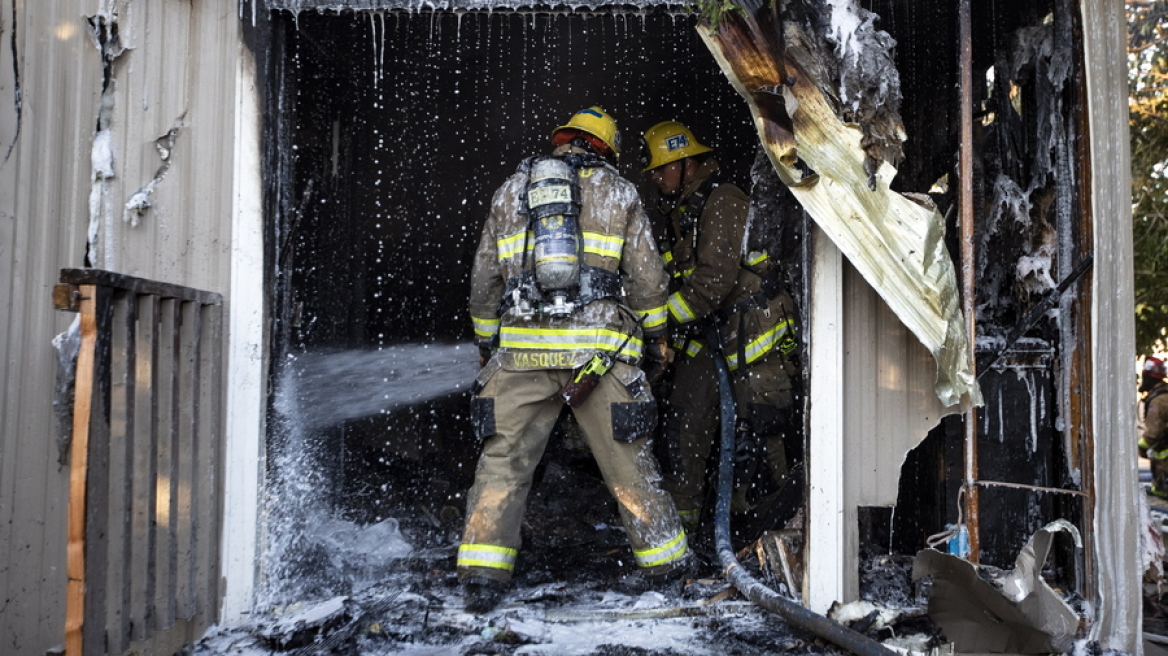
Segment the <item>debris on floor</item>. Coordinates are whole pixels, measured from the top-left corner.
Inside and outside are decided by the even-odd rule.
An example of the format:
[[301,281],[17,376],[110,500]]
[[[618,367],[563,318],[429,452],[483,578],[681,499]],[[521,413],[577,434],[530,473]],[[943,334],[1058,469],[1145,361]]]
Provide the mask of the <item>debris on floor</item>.
[[1069,532],[1078,547],[1082,546],[1077,529],[1066,520],[1056,520],[1034,534],[1018,555],[1013,570],[1005,571],[991,566],[974,564],[959,557],[931,549],[922,550],[915,558],[913,577],[933,576],[928,612],[959,652],[982,652],[1032,654],[1067,653],[1081,633],[1081,618],[1066,600],[1043,580],[1041,574],[1055,535],[1059,532]]

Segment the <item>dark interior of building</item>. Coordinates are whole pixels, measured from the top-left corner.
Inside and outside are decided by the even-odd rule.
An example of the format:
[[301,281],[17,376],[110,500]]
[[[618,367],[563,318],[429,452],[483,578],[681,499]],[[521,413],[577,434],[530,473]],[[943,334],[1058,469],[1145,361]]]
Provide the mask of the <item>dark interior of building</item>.
[[[404,344],[470,343],[473,337],[466,307],[469,268],[492,193],[526,156],[547,152],[549,133],[573,112],[595,103],[615,114],[623,132],[621,172],[641,185],[639,134],[658,120],[680,119],[717,149],[733,180],[748,188],[757,143],[747,106],[731,88],[694,29],[694,16],[678,12],[499,12],[313,12],[273,13],[268,172],[275,180],[269,234],[274,286],[273,382],[298,354],[320,351],[378,351]],[[292,440],[280,421],[272,421],[270,474],[277,482],[302,476],[280,463],[297,462],[313,471],[309,493],[314,503],[357,523],[414,513],[413,505],[460,510],[460,495],[472,481],[477,446],[470,435],[466,386],[423,402],[320,426]],[[1021,64],[1020,73],[973,86],[978,117],[979,270],[991,287],[979,291],[979,332],[1008,334],[1032,303],[1008,288],[1016,258],[1035,250],[1042,227],[1005,231],[993,224],[994,178],[1004,171],[1026,189],[1073,204],[1079,193],[1077,173],[1048,165],[1053,148],[1074,148],[1076,77],[1056,90]],[[949,244],[958,262],[955,177],[958,146],[957,2],[862,1],[895,40],[907,142],[895,189],[924,192],[948,175],[949,190],[933,195],[948,222]],[[1015,368],[983,377],[988,406],[979,413],[984,478],[1048,487],[1075,486],[1060,425],[1060,346],[1069,339],[1049,320],[1026,329],[1027,351],[1002,360]],[[907,460],[901,479],[902,504],[866,513],[868,549],[914,553],[929,535],[957,520],[962,431],[960,416],[947,418]],[[1071,2],[974,3],[974,80],[1012,67],[1017,33],[1040,28],[1050,15],[1056,28],[1074,28]],[[984,492],[985,562],[1007,566],[1032,530],[1058,516],[1078,517],[1078,504],[1047,494],[1005,488]],[[1084,239],[1081,228],[1065,213],[1043,219],[1063,236],[1059,248],[1073,251]],[[1039,123],[1051,111],[1062,111],[1066,133],[1057,145]],[[1003,99],[1013,79],[1021,92],[1012,115]],[[1000,407],[1003,399],[1030,405],[1013,409]],[[1035,203],[1035,214],[1059,203]],[[1048,413],[1031,421],[1037,403]],[[572,460],[587,469],[587,457]]]

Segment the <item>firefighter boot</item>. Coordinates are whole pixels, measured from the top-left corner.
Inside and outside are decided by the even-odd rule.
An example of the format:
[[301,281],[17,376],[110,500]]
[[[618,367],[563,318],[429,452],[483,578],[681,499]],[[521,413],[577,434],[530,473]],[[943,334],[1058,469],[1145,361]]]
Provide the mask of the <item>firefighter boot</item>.
[[468,612],[476,614],[484,614],[494,609],[501,599],[506,587],[503,583],[485,577],[469,576],[462,581],[465,608]]
[[667,598],[676,598],[680,597],[685,587],[695,574],[697,565],[692,554],[687,554],[675,567],[664,573],[651,576],[639,570],[630,572],[620,577],[611,588],[615,591],[630,595],[639,595],[649,591],[661,593]]

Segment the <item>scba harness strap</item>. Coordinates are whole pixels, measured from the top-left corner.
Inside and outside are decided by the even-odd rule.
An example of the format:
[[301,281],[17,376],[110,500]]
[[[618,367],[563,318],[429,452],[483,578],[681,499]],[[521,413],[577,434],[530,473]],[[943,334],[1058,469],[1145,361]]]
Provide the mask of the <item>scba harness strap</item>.
[[[603,299],[620,299],[621,283],[619,274],[581,263],[580,284],[574,299],[579,309],[595,301]],[[522,297],[529,302],[535,304],[545,303],[549,300],[540,292],[533,270],[526,270],[520,274],[508,279],[504,290],[503,299],[499,307],[499,317],[516,305],[515,292],[519,291]]]
[[[524,313],[532,313],[536,307],[541,311],[555,300],[550,292],[571,303],[571,308],[580,309],[595,301],[608,298],[620,299],[621,281],[618,273],[584,264],[579,246],[583,241],[582,228],[577,220],[580,210],[581,197],[578,178],[579,170],[587,168],[607,168],[615,172],[614,168],[602,157],[593,153],[573,153],[560,156],[537,156],[524,158],[517,171],[529,178],[520,212],[529,218],[523,251],[522,273],[507,280],[499,311],[500,316],[519,306]],[[529,259],[527,240],[529,235],[536,233],[536,250],[540,249],[539,223],[554,214],[569,216],[574,226],[575,254],[557,253],[560,262],[566,258],[575,261],[578,272],[578,281],[570,286],[566,284],[554,290],[545,289],[536,264]],[[541,162],[556,160],[567,165],[571,171],[571,179],[531,180],[533,171],[539,169]],[[564,186],[565,181],[571,186],[568,193],[553,190]],[[545,196],[550,199],[537,207],[534,200]],[[551,198],[558,193],[565,196],[561,199]]]

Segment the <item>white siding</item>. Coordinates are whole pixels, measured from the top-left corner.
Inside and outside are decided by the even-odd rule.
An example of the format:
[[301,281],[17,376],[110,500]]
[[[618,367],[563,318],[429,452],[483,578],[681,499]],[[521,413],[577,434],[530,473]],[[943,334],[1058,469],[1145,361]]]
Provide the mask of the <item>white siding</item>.
[[[7,314],[0,323],[0,654],[40,654],[63,641],[67,472],[58,466],[52,403],[55,354],[50,340],[68,326],[74,316],[52,310],[51,293],[60,268],[84,266],[91,182],[91,149],[102,85],[101,57],[88,37],[84,14],[95,14],[104,7],[117,8],[123,44],[129,48],[114,65],[115,86],[112,129],[116,177],[109,181],[107,210],[102,216],[93,266],[227,294],[230,274],[236,75],[241,48],[235,0],[188,2],[120,2],[93,0],[0,0],[0,158],[16,137],[16,69],[23,99],[19,138],[11,157],[0,165],[0,312]],[[169,175],[156,187],[152,207],[135,229],[122,222],[122,207],[130,196],[151,179],[161,162],[153,142],[181,119],[184,126],[176,141]],[[20,55],[14,69],[13,45]]]
[[1103,0],[1082,0],[1087,89],[1090,153],[1090,210],[1093,218],[1094,240],[1091,343],[1092,381],[1090,396],[1093,422],[1096,502],[1094,524],[1098,620],[1091,629],[1104,648],[1135,654],[1140,645],[1142,574],[1137,506],[1135,395],[1133,385],[1134,333],[1130,166],[1126,74],[1126,24],[1122,4]]
[[[900,470],[908,451],[920,443],[945,414],[960,411],[960,407],[944,408],[933,391],[937,367],[930,353],[904,325],[862,276],[832,246],[824,245],[816,249],[812,313],[811,358],[811,426],[809,468],[811,494],[809,499],[808,602],[815,611],[826,612],[833,602],[857,600],[859,591],[857,507],[896,505]],[[817,240],[826,240],[817,229]]]

